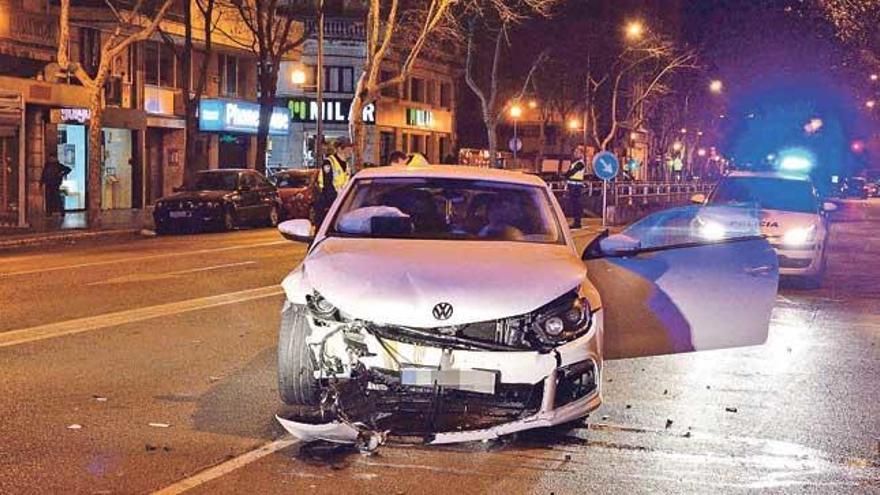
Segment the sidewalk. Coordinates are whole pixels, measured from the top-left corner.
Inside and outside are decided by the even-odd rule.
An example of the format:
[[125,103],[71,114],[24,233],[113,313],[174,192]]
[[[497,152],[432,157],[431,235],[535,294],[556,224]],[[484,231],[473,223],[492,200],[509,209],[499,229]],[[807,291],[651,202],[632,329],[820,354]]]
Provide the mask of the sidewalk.
[[107,210],[102,213],[101,227],[97,229],[88,229],[85,212],[72,212],[63,216],[47,217],[42,225],[29,228],[0,228],[0,252],[9,250],[65,244],[73,244],[78,242],[133,239],[141,236],[141,230],[152,229],[149,210]]

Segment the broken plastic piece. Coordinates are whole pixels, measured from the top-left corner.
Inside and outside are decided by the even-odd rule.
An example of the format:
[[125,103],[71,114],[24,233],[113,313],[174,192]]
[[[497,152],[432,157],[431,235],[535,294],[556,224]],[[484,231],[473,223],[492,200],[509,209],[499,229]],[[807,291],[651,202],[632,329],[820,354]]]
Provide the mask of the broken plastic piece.
[[82,426],[79,424],[72,424],[68,426],[67,425],[67,429],[76,430],[82,429]]
[[160,428],[169,428],[171,425],[167,423],[156,423],[150,422],[152,423],[148,423],[148,426]]

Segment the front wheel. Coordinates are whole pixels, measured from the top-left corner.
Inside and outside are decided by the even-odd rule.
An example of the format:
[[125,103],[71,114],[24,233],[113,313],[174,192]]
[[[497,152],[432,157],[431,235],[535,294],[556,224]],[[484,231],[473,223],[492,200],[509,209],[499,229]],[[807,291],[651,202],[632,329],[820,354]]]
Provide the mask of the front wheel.
[[223,231],[230,231],[236,229],[236,222],[234,217],[232,211],[226,210],[223,216]]
[[319,384],[314,377],[315,363],[311,351],[306,342],[310,329],[306,320],[305,307],[300,305],[287,304],[282,314],[278,345],[278,387],[280,396],[283,402],[289,405],[311,406],[319,404]]

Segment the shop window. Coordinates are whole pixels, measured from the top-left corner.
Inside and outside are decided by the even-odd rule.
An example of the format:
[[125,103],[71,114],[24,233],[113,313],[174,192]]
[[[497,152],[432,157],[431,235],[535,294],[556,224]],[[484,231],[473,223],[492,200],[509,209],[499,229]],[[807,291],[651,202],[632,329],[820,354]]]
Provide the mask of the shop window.
[[439,139],[439,148],[440,160],[444,163],[448,163],[448,157],[451,153],[450,145],[450,141],[448,137],[442,136]]
[[452,108],[452,85],[449,83],[442,82],[444,83],[440,83],[440,106],[446,108]]

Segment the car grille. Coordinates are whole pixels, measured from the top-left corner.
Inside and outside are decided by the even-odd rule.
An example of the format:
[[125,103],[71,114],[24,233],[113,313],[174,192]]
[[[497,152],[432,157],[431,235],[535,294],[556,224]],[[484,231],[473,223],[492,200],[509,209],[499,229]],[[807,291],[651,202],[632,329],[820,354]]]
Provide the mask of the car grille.
[[530,316],[521,316],[491,321],[474,323],[460,326],[426,329],[384,325],[370,325],[368,330],[381,337],[412,344],[429,345],[453,349],[470,350],[474,349],[500,351],[534,350],[526,338],[531,320]]
[[808,258],[807,259],[799,258],[792,258],[785,256],[779,256],[779,268],[792,268],[796,269],[801,268],[806,268],[810,266],[812,260]]

